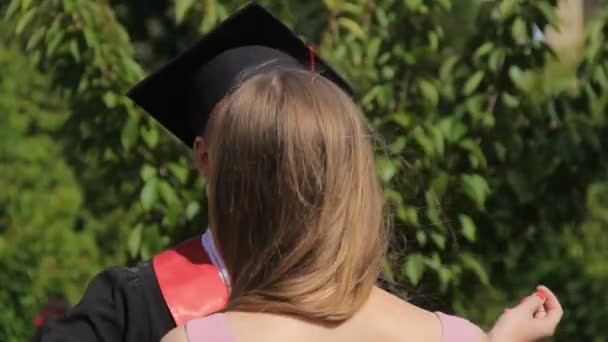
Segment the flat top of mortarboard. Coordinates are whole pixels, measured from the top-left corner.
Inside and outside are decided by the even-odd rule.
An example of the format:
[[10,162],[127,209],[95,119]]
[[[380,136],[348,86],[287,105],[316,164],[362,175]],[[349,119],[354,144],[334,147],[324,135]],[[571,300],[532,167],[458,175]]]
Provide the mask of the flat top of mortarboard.
[[244,71],[255,70],[261,71],[278,66],[313,68],[321,74],[334,82],[349,94],[353,92],[349,84],[321,59],[286,26],[261,6],[251,3],[229,17],[183,53],[151,74],[129,91],[128,96],[188,146],[191,147],[195,137],[201,133],[211,112],[217,103],[240,81]]

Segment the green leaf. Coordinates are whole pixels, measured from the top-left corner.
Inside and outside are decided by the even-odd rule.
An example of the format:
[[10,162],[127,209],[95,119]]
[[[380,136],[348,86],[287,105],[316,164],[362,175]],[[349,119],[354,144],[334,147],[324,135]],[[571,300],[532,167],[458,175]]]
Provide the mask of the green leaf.
[[445,250],[446,242],[446,237],[443,235],[436,232],[432,232],[430,235],[433,242],[439,249],[440,250]]
[[9,5],[7,9],[6,10],[5,16],[4,18],[5,20],[11,18],[16,12],[19,8],[20,2],[19,0],[11,0]]
[[200,210],[200,205],[198,202],[194,201],[189,203],[186,209],[186,216],[188,220],[192,220],[198,213]]
[[429,48],[432,50],[430,51],[435,51],[438,49],[439,43],[439,38],[436,32],[432,31],[431,30],[428,34]]
[[487,198],[490,193],[490,189],[488,183],[484,178],[479,175],[475,174],[464,174],[461,176],[462,186],[463,190],[469,199],[471,199],[476,206],[478,210],[485,211],[485,202]]
[[117,102],[117,98],[115,93],[111,91],[108,91],[104,94],[103,99],[104,103],[108,109],[111,109],[115,107]]
[[203,11],[204,14],[199,27],[199,31],[202,33],[206,33],[214,27],[220,19],[222,10],[222,6],[217,1],[213,1],[207,0],[205,3],[205,7]]
[[410,128],[412,120],[412,115],[408,113],[402,112],[398,112],[396,113],[395,113],[390,116],[391,120],[395,122],[404,128]]
[[134,145],[138,138],[139,129],[138,125],[139,125],[137,118],[133,115],[130,115],[128,119],[121,132],[121,143],[124,149],[128,150]]
[[395,283],[395,276],[393,271],[393,267],[387,258],[384,258],[382,265],[382,273],[384,277],[386,277],[387,280],[392,283]]
[[390,181],[392,178],[397,172],[397,168],[394,162],[388,159],[383,157],[380,157],[376,159],[376,163],[379,174],[381,179],[386,182]]
[[62,0],[62,2],[65,12],[70,13],[74,11],[74,0]]
[[406,261],[403,267],[403,272],[411,283],[414,286],[418,285],[424,273],[426,267],[424,257],[417,253],[408,256]]
[[384,190],[384,195],[387,200],[393,203],[397,206],[401,206],[403,203],[403,199],[400,193],[394,190],[389,188]]
[[488,286],[489,284],[489,278],[487,273],[485,269],[481,264],[472,254],[468,253],[463,253],[459,255],[461,263],[465,269],[472,271],[478,278],[482,284]]
[[474,52],[473,57],[477,64],[478,63],[479,63],[480,58],[490,53],[494,48],[494,43],[490,42],[487,42],[483,44]]
[[518,0],[501,0],[500,3],[499,7],[499,11],[501,15],[502,18],[505,19],[513,15],[515,11],[517,3]]
[[403,222],[407,224],[414,225],[412,226],[417,227],[420,225],[418,217],[418,210],[414,207],[406,206],[408,207],[399,207],[397,210],[397,217]]
[[428,191],[425,193],[425,197],[427,204],[426,213],[426,217],[428,218],[430,223],[434,226],[441,229],[445,228],[444,222],[442,220],[441,215],[440,204],[437,199],[432,192]]
[[475,242],[476,240],[476,226],[474,222],[469,216],[464,214],[459,214],[458,217],[461,226],[461,230],[462,234],[467,240],[471,242]]
[[47,56],[52,56],[53,54],[56,50],[59,45],[62,41],[64,37],[64,32],[62,31],[57,31],[49,38],[46,51]]
[[158,182],[158,190],[162,199],[167,205],[172,206],[176,205],[179,201],[178,197],[175,191],[171,185],[165,181],[162,181]]
[[529,36],[526,23],[522,18],[517,18],[512,25],[511,29],[511,33],[514,40],[517,44],[522,45],[526,44],[529,40]]
[[447,173],[443,171],[439,171],[438,173],[434,175],[433,179],[430,185],[433,194],[437,199],[441,199],[446,193],[448,187],[449,177]]
[[330,10],[330,12],[332,12],[336,10],[336,0],[323,0],[324,3],[328,10]]
[[448,142],[457,142],[461,140],[466,134],[468,130],[466,125],[462,121],[457,118],[453,117],[449,117],[441,120],[438,126],[442,134]]
[[465,139],[458,144],[458,145],[469,152],[469,160],[472,167],[476,169],[479,168],[485,168],[487,165],[487,160],[479,144],[471,139]]
[[388,65],[384,65],[381,70],[381,74],[384,80],[392,80],[395,74],[395,70],[393,67]]
[[446,11],[450,11],[452,8],[452,0],[437,0],[438,4],[442,7],[442,9]]
[[418,85],[423,97],[433,106],[437,106],[439,98],[439,95],[436,87],[429,81],[423,79],[419,81]]
[[421,8],[423,4],[423,0],[404,0],[404,3],[405,7],[411,11],[417,11]]
[[505,58],[505,52],[502,48],[498,48],[491,52],[488,62],[488,65],[491,71],[495,73],[500,72],[503,66]]
[[430,157],[434,157],[435,155],[435,150],[433,144],[433,140],[427,136],[422,128],[418,126],[419,127],[416,127],[412,133],[414,138],[414,140],[423,150],[426,155]]
[[515,108],[519,107],[520,103],[519,98],[510,94],[506,92],[505,92],[501,94],[502,103],[503,102],[507,107],[511,108]]
[[76,62],[80,62],[80,54],[77,41],[73,39],[74,40],[70,40],[69,45],[69,49],[71,53],[71,54]]
[[366,34],[363,30],[360,25],[353,20],[347,17],[341,17],[337,20],[339,25],[346,29],[356,36],[357,38],[362,39],[366,39]]
[[142,128],[141,133],[141,135],[144,141],[150,148],[155,148],[159,140],[159,133],[157,127],[151,126],[147,128]]
[[484,75],[484,71],[480,70],[476,72],[466,81],[466,82],[463,89],[463,93],[468,96],[472,94],[478,87],[483,79]]
[[531,80],[519,67],[515,66],[511,66],[509,69],[509,76],[517,88],[523,91],[529,91],[531,87]]
[[15,27],[15,31],[17,35],[19,35],[23,32],[25,28],[31,21],[34,17],[37,11],[37,7],[32,7],[34,8],[29,9],[18,21]]
[[399,154],[400,153],[404,150],[407,144],[408,139],[404,136],[400,136],[392,143],[389,146],[391,153]]
[[446,80],[451,78],[453,73],[453,71],[459,60],[459,56],[451,56],[447,58],[446,58],[444,62],[442,64],[440,68],[440,79],[442,80]]
[[151,209],[156,203],[158,199],[158,192],[157,183],[156,179],[151,179],[150,181],[146,182],[140,194],[140,201],[144,209],[147,210]]
[[499,161],[503,162],[506,160],[508,151],[507,152],[507,148],[502,144],[498,142],[495,142],[493,146],[494,147],[494,151]]
[[366,56],[367,60],[371,62],[371,65],[375,65],[376,59],[377,59],[380,48],[382,41],[380,38],[376,37],[370,39],[367,45],[367,49]]
[[350,13],[356,16],[359,16],[363,14],[366,9],[365,6],[363,6],[356,4],[347,2],[343,2],[340,6],[340,11]]
[[142,166],[140,174],[142,179],[146,182],[150,180],[156,176],[157,174],[157,169],[149,164],[146,164]]
[[194,2],[194,0],[175,0],[175,20],[178,25],[182,23],[189,9],[193,6]]
[[25,51],[30,50],[36,46],[40,41],[43,37],[46,31],[46,27],[42,26],[38,27],[30,37],[26,45]]
[[25,11],[26,10],[31,6],[32,0],[21,0],[21,11]]
[[143,226],[142,224],[138,224],[135,228],[132,229],[129,235],[128,242],[128,247],[131,258],[137,258],[138,255],[140,250],[142,240],[143,232]]
[[172,163],[167,166],[170,171],[182,184],[186,182],[188,177],[189,171],[187,168],[180,164],[176,163]]
[[421,246],[425,246],[427,242],[428,238],[426,233],[422,230],[421,229],[416,231],[416,239],[419,245]]
[[430,127],[430,131],[433,141],[434,149],[438,157],[441,158],[444,156],[445,148],[445,140],[443,135],[441,131],[438,127],[434,126]]
[[534,1],[536,2],[532,2],[532,5],[539,9],[542,13],[547,21],[548,21],[549,25],[556,27],[559,23],[560,20],[555,7],[544,1]]

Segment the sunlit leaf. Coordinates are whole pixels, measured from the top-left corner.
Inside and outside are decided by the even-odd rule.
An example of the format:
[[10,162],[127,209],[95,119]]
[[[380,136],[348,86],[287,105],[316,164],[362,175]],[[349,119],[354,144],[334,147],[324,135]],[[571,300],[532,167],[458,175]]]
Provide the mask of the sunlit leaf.
[[439,96],[437,89],[432,83],[426,80],[422,79],[423,80],[420,80],[418,84],[421,92],[423,96],[431,105],[435,106],[438,104]]
[[403,272],[407,277],[410,282],[415,286],[419,284],[420,280],[421,280],[425,270],[425,266],[424,257],[421,255],[416,253],[408,256],[406,261],[403,267]]
[[141,246],[143,231],[143,225],[139,224],[134,228],[132,229],[129,235],[128,242],[129,253],[132,258],[136,258],[139,253],[140,248]]
[[459,257],[464,267],[469,270],[473,272],[484,285],[489,285],[489,278],[487,272],[480,262],[472,255],[468,253],[461,253]]
[[347,17],[341,17],[337,20],[339,24],[350,32],[354,34],[357,38],[361,39],[365,39],[366,38],[366,34],[363,30],[360,25],[353,20]]
[[469,95],[473,93],[479,86],[484,76],[484,72],[480,70],[479,70],[470,77],[466,82],[463,89],[463,93],[466,95]]
[[485,210],[485,202],[487,198],[490,193],[490,189],[488,184],[486,180],[481,176],[476,174],[463,174],[461,178],[463,190],[469,199],[471,199],[476,206],[480,210]]
[[473,220],[467,215],[463,214],[459,214],[458,217],[461,226],[461,230],[462,234],[467,240],[471,242],[475,242],[476,240],[476,234],[477,229],[475,224]]
[[140,193],[140,200],[142,207],[146,210],[151,209],[156,203],[158,199],[158,190],[157,183],[155,179],[151,179],[150,181],[146,182]]
[[195,1],[193,0],[175,0],[175,20],[177,24],[181,24],[185,18],[186,15],[189,9],[194,5]]
[[20,35],[31,21],[34,17],[36,15],[37,9],[38,8],[34,7],[28,10],[23,16],[21,16],[17,23],[15,27],[15,31],[17,35]]

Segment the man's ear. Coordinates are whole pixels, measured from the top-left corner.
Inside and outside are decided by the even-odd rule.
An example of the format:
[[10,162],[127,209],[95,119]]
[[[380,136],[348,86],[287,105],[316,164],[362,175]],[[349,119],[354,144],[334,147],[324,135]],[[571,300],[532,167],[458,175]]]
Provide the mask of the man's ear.
[[209,160],[209,147],[207,143],[203,137],[197,136],[194,141],[192,150],[193,152],[193,158],[195,162],[196,167],[203,178],[207,179],[208,181],[210,169]]

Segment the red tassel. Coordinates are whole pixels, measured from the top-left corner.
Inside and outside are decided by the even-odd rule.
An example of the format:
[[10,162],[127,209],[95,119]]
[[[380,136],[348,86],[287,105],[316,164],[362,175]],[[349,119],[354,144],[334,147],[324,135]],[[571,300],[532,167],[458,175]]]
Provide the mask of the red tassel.
[[308,50],[309,48],[309,53],[310,65],[311,71],[314,72],[316,71],[316,67],[315,62],[316,62],[315,57],[315,51],[313,46],[311,45],[309,45]]

